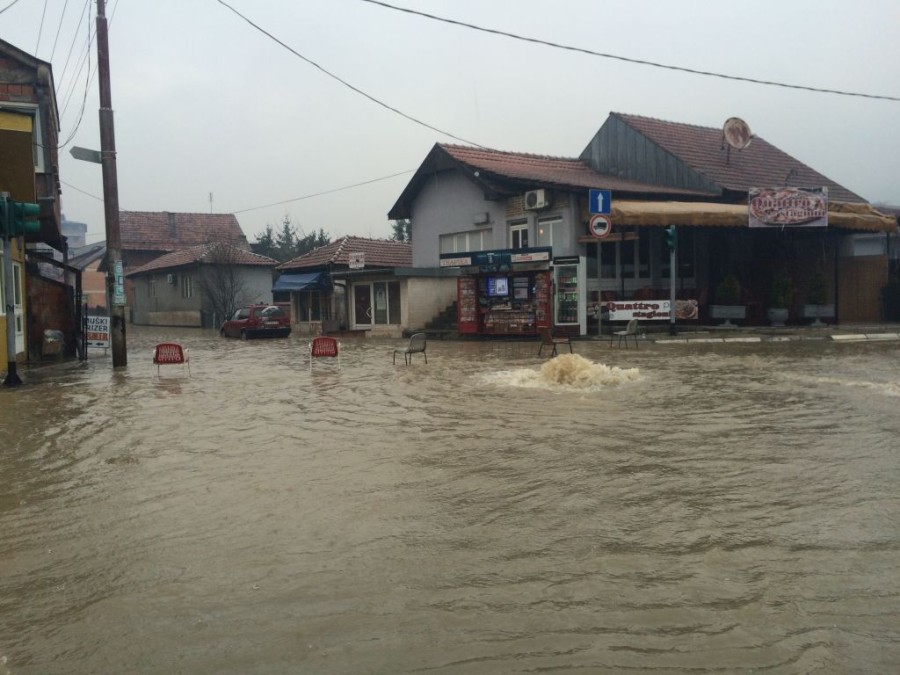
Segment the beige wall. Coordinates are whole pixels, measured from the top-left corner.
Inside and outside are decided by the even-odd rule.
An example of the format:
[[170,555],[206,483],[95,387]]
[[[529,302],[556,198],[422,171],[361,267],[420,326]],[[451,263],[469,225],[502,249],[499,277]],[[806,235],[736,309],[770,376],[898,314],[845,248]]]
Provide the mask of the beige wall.
[[413,278],[408,279],[406,284],[401,287],[401,294],[402,314],[401,321],[404,327],[413,330],[424,328],[425,324],[436,316],[456,300],[457,294],[457,283],[456,278]]

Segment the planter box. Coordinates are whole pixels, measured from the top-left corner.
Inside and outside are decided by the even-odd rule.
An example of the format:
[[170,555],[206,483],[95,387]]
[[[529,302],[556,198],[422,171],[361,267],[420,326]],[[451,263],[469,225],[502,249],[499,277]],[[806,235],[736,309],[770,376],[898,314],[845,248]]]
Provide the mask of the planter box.
[[800,313],[802,318],[807,319],[814,319],[812,326],[818,326],[826,325],[820,320],[823,318],[834,318],[835,314],[835,309],[832,303],[827,305],[802,305]]
[[731,319],[742,320],[746,319],[746,306],[742,305],[710,305],[709,310],[711,319],[723,319],[722,327],[736,327],[731,323]]
[[789,317],[789,310],[786,308],[771,308],[766,311],[772,326],[784,327]]

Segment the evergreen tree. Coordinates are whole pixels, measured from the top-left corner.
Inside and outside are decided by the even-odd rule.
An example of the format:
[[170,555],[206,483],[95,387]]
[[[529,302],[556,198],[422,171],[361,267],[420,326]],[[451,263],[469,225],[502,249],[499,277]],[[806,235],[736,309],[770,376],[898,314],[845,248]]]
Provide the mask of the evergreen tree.
[[276,258],[276,248],[274,234],[274,230],[271,224],[267,224],[264,233],[257,234],[256,241],[252,247],[253,251],[261,255],[273,258]]
[[273,256],[281,262],[290,260],[298,255],[297,251],[298,237],[289,214],[285,214],[282,222],[282,226],[275,236],[274,242],[277,255]]
[[393,221],[392,226],[393,234],[392,239],[403,242],[411,243],[412,237],[412,226],[411,221],[407,219],[397,220]]

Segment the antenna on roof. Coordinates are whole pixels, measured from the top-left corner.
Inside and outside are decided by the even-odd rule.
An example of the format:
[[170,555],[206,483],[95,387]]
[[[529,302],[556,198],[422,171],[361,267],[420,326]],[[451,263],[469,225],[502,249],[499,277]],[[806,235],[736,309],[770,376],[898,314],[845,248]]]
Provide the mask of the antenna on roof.
[[753,138],[748,124],[740,118],[736,117],[731,117],[725,121],[723,128],[723,137],[724,141],[727,145],[726,163],[730,162],[730,149],[742,150],[748,146]]
[[748,124],[742,119],[735,117],[731,117],[724,123],[723,134],[726,143],[731,147],[740,150],[746,148],[750,143],[752,139],[752,134]]

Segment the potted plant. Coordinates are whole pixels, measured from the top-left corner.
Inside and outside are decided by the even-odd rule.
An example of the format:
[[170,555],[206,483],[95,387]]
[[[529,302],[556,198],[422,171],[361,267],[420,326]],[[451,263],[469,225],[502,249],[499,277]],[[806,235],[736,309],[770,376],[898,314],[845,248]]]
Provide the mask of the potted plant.
[[715,319],[725,319],[720,327],[736,328],[735,324],[731,323],[731,319],[746,319],[746,306],[740,304],[741,290],[740,283],[736,275],[728,274],[715,289],[715,303],[710,306],[710,316]]
[[793,289],[791,280],[789,276],[785,271],[778,272],[773,280],[771,292],[770,306],[768,310],[768,317],[773,326],[784,326],[789,316],[789,310],[793,297]]
[[812,326],[820,327],[824,325],[821,318],[833,318],[835,314],[835,309],[833,304],[827,304],[828,293],[825,275],[821,271],[817,271],[810,279],[806,292],[805,303],[801,308],[801,314],[803,318],[807,318],[814,319]]

